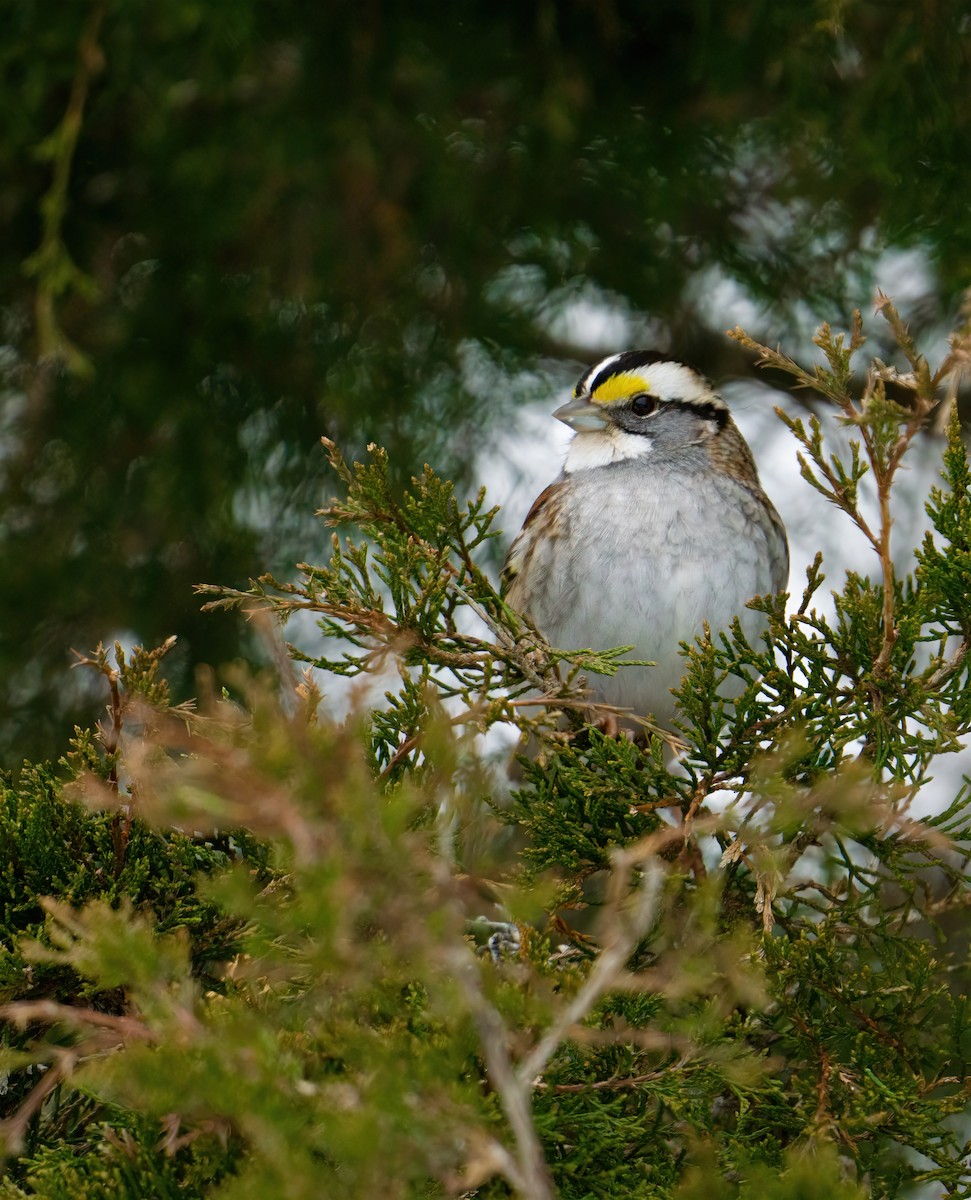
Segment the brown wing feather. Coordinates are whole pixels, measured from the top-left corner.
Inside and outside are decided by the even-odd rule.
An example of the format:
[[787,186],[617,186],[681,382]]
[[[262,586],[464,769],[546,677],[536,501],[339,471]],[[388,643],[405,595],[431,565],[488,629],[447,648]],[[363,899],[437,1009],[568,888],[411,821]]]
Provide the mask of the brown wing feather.
[[[547,486],[535,499],[524,521],[523,526],[511,545],[502,568],[501,579],[503,593],[508,595],[531,557],[538,539],[555,539],[560,533],[560,513],[567,484],[562,478]],[[520,596],[518,605],[513,599],[514,606],[518,607],[524,598]]]

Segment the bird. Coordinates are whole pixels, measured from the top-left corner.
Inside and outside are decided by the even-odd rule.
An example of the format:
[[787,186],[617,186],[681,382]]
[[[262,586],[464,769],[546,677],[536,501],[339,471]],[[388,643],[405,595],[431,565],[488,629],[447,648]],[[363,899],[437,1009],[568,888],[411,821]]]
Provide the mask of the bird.
[[508,551],[502,571],[502,592],[508,605],[527,617],[553,648],[597,650],[633,646],[627,657],[657,665],[621,667],[615,675],[588,678],[590,703],[607,707],[602,729],[643,733],[645,718],[668,731],[679,714],[671,691],[681,683],[686,665],[678,647],[702,634],[706,621],[714,634],[729,627],[736,615],[748,640],[757,639],[767,624],[764,614],[745,607],[753,597],[783,591],[788,581],[789,551],[784,525],[761,485],[751,450],[710,380],[691,367],[657,351],[627,350],[602,359],[582,374],[570,399],[552,414],[573,430],[560,475],[539,494]]

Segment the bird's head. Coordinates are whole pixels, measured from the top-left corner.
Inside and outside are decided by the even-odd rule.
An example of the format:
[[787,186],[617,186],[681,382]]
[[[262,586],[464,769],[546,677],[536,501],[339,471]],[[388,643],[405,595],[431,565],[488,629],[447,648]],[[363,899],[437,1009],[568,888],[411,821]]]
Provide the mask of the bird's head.
[[627,351],[608,357],[591,367],[580,377],[571,399],[553,414],[577,433],[568,456],[567,471],[643,456],[659,448],[674,449],[701,444],[717,437],[732,421],[727,407],[704,376],[688,366],[653,351]]

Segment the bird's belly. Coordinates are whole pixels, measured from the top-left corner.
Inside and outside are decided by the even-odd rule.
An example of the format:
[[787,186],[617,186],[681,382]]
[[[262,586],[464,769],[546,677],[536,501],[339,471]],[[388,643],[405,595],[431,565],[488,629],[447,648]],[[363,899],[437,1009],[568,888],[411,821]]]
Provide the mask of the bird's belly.
[[652,712],[663,725],[674,715],[674,702],[669,690],[680,682],[685,665],[678,648],[682,641],[693,642],[707,620],[713,632],[727,628],[737,615],[748,638],[757,637],[765,625],[763,616],[745,608],[746,601],[772,589],[771,568],[766,544],[751,538],[744,513],[723,505],[720,512],[703,511],[689,490],[673,488],[665,497],[626,490],[617,496],[605,491],[591,521],[573,520],[555,562],[550,561],[542,603],[534,606],[533,618],[550,642],[560,648],[604,649],[631,644],[630,658],[652,660],[657,666],[621,669],[613,677],[589,675],[588,683],[598,699],[645,715]]

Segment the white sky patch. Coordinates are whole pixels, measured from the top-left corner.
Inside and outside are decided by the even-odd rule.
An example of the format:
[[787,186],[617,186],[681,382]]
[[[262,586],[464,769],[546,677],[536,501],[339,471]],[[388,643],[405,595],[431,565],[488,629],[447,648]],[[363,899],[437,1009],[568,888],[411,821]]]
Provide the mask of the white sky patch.
[[617,347],[666,350],[669,340],[669,330],[663,322],[632,309],[624,298],[611,296],[589,282],[580,288],[556,289],[547,296],[534,317],[535,322],[547,335],[560,343],[574,347],[593,363],[597,358],[615,352]]
[[519,408],[502,427],[487,432],[482,452],[478,457],[475,475],[485,486],[491,499],[503,505],[501,520],[508,544],[518,531],[533,501],[540,491],[559,475],[572,434],[567,426],[552,416],[553,410],[570,399],[570,386],[565,386],[551,394],[550,400]]
[[804,301],[789,302],[775,311],[768,302],[755,298],[738,279],[715,262],[693,273],[686,292],[690,304],[701,323],[711,329],[733,329],[738,325],[770,346],[782,340],[785,348],[804,347],[802,354],[792,354],[801,361],[825,361],[811,341],[825,318],[838,328],[841,319],[847,328],[854,308],[862,312],[870,352],[897,362],[903,358],[889,340],[889,329],[881,318],[874,316],[874,302],[878,289],[889,296],[905,321],[914,317],[921,327],[920,349],[932,362],[944,356],[948,348],[947,339],[951,329],[947,316],[934,327],[939,289],[927,249],[920,245],[905,248],[889,247],[875,254],[876,234],[864,232],[859,239],[859,253],[843,255],[833,270],[840,275],[846,308],[839,312],[827,312]]

